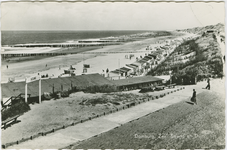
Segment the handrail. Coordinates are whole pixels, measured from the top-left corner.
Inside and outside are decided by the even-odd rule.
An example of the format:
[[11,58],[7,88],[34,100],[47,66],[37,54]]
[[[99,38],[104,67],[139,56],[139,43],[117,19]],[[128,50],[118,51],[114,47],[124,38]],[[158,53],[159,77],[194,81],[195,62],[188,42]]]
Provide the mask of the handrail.
[[10,100],[14,97],[12,96],[4,103],[2,104],[4,105]]

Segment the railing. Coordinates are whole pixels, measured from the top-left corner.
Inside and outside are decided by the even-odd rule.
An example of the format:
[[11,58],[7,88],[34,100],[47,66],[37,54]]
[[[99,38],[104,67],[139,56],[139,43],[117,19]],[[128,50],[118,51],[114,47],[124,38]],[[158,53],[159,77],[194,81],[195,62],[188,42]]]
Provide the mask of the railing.
[[[1,112],[2,112],[8,108],[6,107],[10,107],[12,105],[12,101],[14,97],[13,95],[12,97],[10,97],[4,104],[2,101],[2,107]],[[10,103],[8,105],[7,103],[10,101]]]

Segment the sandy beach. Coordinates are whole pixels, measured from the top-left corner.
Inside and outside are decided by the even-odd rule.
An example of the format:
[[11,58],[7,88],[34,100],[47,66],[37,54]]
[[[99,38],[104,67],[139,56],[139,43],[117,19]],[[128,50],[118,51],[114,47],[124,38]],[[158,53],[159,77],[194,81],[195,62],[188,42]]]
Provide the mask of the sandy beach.
[[[26,76],[27,78],[37,76],[38,73],[42,75],[48,74],[48,76],[57,77],[63,73],[65,69],[69,69],[70,65],[76,68],[75,73],[77,75],[81,75],[83,71],[83,64],[90,64],[91,68],[88,69],[87,73],[102,73],[102,70],[106,70],[108,68],[110,71],[126,65],[124,64],[132,63],[136,61],[136,57],[144,56],[152,51],[146,51],[146,47],[148,46],[152,47],[164,45],[165,43],[158,44],[157,41],[175,39],[181,39],[184,37],[188,37],[193,35],[191,34],[185,34],[172,32],[174,33],[170,36],[152,38],[136,41],[125,43],[121,45],[113,45],[107,46],[93,50],[89,51],[90,53],[81,54],[83,53],[75,54],[70,54],[51,57],[35,60],[37,59],[26,61],[7,64],[3,64],[1,70],[2,73],[1,78],[1,82],[4,83],[8,81],[8,78],[15,78],[15,81],[24,81]],[[125,59],[125,55],[130,55],[128,53],[136,55],[131,59]],[[115,54],[111,53],[103,53],[106,52],[116,52]],[[8,70],[6,66],[6,65],[8,65]]]

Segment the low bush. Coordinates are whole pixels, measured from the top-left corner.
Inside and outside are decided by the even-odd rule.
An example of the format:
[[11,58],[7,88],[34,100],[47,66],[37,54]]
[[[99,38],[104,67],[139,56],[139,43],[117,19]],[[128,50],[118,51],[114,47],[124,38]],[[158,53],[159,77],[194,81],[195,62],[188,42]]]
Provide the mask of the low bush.
[[20,102],[11,106],[11,107],[7,109],[2,112],[2,121],[7,120],[5,119],[10,118],[17,115],[23,114],[23,113],[28,111],[30,110],[30,106],[26,103],[22,101],[23,102]]
[[104,93],[117,92],[118,90],[116,86],[114,85],[103,85],[97,86],[99,85],[95,85],[93,86],[89,86],[83,90],[84,92],[91,93]]
[[106,104],[108,100],[106,99],[101,98],[97,98],[95,99],[91,99],[86,103],[88,104],[92,104],[90,105],[95,106],[97,104]]
[[68,96],[72,93],[69,91],[58,91],[56,92],[51,95],[53,99],[54,98],[57,99],[63,97],[70,97]]

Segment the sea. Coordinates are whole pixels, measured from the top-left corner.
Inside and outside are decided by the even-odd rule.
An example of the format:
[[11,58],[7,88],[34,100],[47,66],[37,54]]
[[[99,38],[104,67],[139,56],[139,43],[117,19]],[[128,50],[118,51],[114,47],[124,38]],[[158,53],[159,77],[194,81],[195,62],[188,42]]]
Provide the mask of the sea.
[[113,30],[109,31],[97,30],[95,31],[1,31],[1,44],[2,46],[7,45],[21,44],[32,43],[58,43],[74,41],[86,39],[95,39],[109,37],[116,37],[126,35],[130,35],[140,33],[148,32],[150,31],[138,30]]

